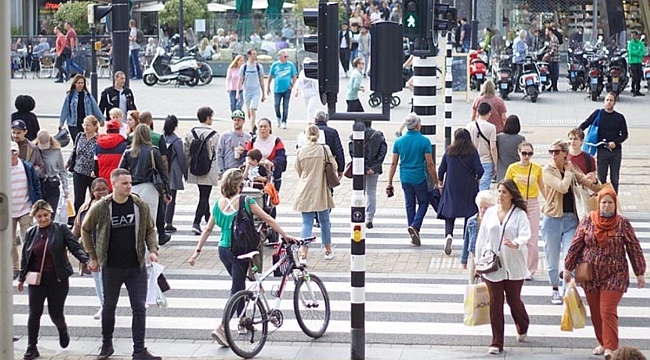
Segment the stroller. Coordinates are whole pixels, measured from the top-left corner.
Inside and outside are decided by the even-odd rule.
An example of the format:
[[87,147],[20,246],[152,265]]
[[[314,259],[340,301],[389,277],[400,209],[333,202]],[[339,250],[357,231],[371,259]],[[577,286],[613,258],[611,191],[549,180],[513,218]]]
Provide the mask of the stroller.
[[[261,208],[269,215],[275,217],[275,208],[279,203],[279,198],[278,193],[273,184],[274,182],[272,167],[271,169],[272,164],[266,163],[264,165],[260,164],[260,170],[263,170],[264,174],[260,171],[261,175],[266,176],[266,181],[262,182],[247,180],[245,182],[241,194],[247,196],[252,197]],[[273,229],[260,218],[256,216],[253,216],[256,229],[260,236],[261,243],[271,246],[277,243],[279,239],[277,232]]]

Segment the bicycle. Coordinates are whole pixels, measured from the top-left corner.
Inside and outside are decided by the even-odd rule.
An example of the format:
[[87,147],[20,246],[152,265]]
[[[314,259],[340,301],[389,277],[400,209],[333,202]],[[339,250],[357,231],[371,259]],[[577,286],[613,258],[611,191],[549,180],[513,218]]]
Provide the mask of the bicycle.
[[[296,262],[297,256],[300,246],[304,246],[314,241],[315,237],[299,239],[296,243],[290,244],[283,243],[275,246],[274,256],[278,256],[278,261],[263,274],[259,274],[257,266],[253,261],[253,257],[260,254],[257,250],[236,257],[251,262],[255,276],[255,282],[248,289],[237,292],[227,302],[223,316],[223,324],[227,343],[234,353],[243,358],[251,358],[255,356],[263,349],[269,333],[269,323],[276,328],[271,333],[282,327],[284,319],[280,306],[288,280],[291,276],[295,284],[293,296],[293,305],[296,318],[300,327],[305,334],[313,338],[319,338],[325,333],[330,320],[331,312],[329,295],[321,279],[315,275],[308,273],[305,268]],[[277,290],[272,289],[270,294],[276,298],[272,306],[267,298],[263,283],[271,274],[281,275],[282,279]]]

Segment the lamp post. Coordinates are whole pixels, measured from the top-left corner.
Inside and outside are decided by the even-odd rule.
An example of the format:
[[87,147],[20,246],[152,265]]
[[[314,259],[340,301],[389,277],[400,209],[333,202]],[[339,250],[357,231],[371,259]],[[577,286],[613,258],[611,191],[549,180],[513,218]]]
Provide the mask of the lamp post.
[[184,9],[183,0],[179,0],[179,35],[180,39],[179,48],[179,55],[181,58],[184,57],[184,45],[185,41],[184,36]]

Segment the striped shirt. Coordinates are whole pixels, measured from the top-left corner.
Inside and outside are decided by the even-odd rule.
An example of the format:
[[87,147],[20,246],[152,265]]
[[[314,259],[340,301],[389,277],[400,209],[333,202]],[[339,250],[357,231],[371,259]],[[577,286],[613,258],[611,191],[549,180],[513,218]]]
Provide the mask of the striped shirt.
[[12,195],[11,210],[12,218],[19,218],[29,213],[32,205],[29,196],[28,181],[25,168],[22,161],[18,161],[18,165],[11,165],[11,187]]

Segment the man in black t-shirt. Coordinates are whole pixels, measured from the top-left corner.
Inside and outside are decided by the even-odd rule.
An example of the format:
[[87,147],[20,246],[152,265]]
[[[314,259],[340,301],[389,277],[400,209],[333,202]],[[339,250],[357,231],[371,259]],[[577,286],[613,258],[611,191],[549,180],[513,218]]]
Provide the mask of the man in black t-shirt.
[[156,242],[156,232],[147,204],[136,195],[131,193],[132,185],[131,175],[127,170],[119,168],[110,173],[113,193],[102,198],[88,211],[82,226],[82,240],[91,260],[87,267],[92,271],[98,271],[101,266],[104,297],[102,313],[102,331],[103,343],[96,360],[107,360],[114,352],[112,339],[115,326],[115,314],[121,286],[125,285],[130,298],[133,317],[132,328],[134,360],[161,360],[162,357],[152,355],[145,347],[146,301],[148,278],[145,262],[145,246],[149,252],[148,261],[157,262],[158,246]]
[[602,145],[597,148],[597,168],[598,178],[601,183],[605,183],[607,179],[607,174],[609,170],[611,184],[618,194],[620,168],[622,160],[622,143],[628,138],[628,131],[625,117],[620,113],[613,110],[616,102],[616,95],[610,92],[606,96],[604,102],[604,108],[595,111],[578,127],[584,131],[591,125],[600,114],[598,134],[598,142],[605,141],[608,145]]

